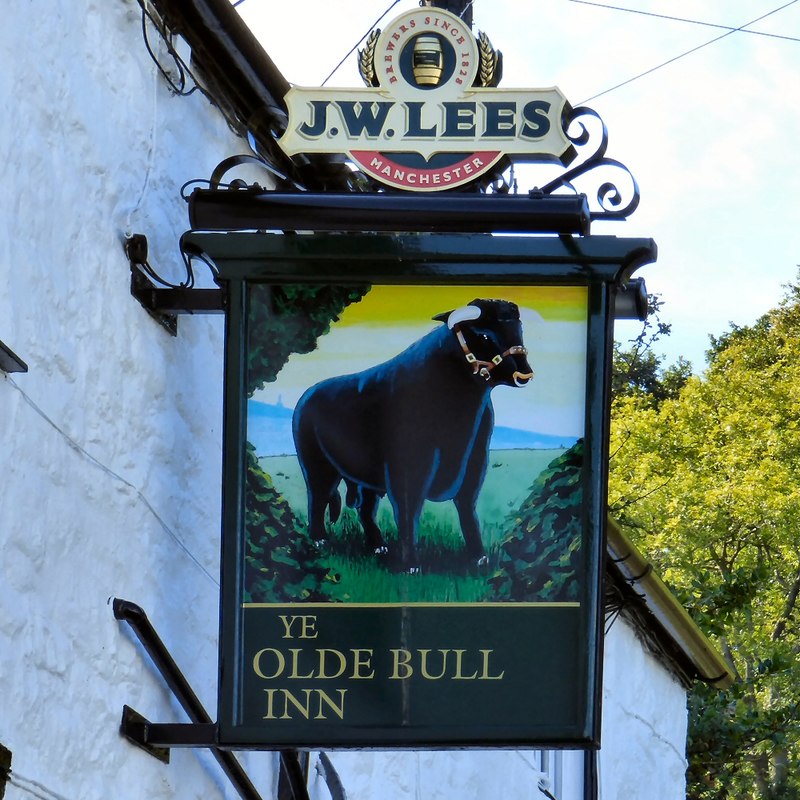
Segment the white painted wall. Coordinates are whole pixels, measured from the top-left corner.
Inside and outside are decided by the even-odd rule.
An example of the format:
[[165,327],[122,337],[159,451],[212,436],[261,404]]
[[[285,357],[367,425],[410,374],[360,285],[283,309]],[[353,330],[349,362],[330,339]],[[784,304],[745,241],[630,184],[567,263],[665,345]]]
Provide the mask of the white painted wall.
[[[328,753],[346,789],[348,800],[491,800],[498,798],[512,798],[516,800],[546,800],[548,791],[559,800],[582,800],[582,752],[541,753],[534,751],[420,751],[372,753],[367,757],[361,753]],[[323,780],[324,770],[314,761],[312,765],[310,788],[311,800],[327,800],[330,796]]]
[[[189,224],[178,189],[188,179],[208,177],[222,158],[245,149],[199,92],[188,98],[172,96],[147,55],[141,36],[139,8],[134,0],[46,0],[9,4],[0,27],[0,92],[8,108],[0,133],[0,338],[30,365],[28,374],[0,375],[0,461],[3,497],[0,507],[0,742],[13,752],[13,771],[6,798],[84,799],[230,798],[234,793],[208,752],[175,749],[168,767],[128,744],[117,734],[122,705],[129,704],[155,722],[186,721],[126,626],[114,621],[109,599],[120,596],[143,606],[210,713],[215,715],[222,392],[222,317],[182,317],[176,340],[166,334],[129,295],[129,267],[121,246],[127,233],[146,233],[154,266],[170,279],[183,277],[176,241]],[[643,771],[662,788],[682,785],[683,701],[681,691],[642,650],[621,622],[609,640],[603,761],[603,798],[653,798],[635,778]],[[351,798],[539,798],[537,763],[530,753],[331,754]],[[243,756],[251,777],[265,798],[273,797],[277,776],[272,755],[255,753]],[[579,799],[580,755],[563,754],[558,800]],[[325,797],[324,785],[312,768],[313,796]]]
[[613,625],[605,640],[602,745],[599,764],[600,784],[600,800],[683,800],[685,796],[685,749],[687,729],[686,690],[642,645],[633,629],[621,617]]
[[[246,150],[199,92],[187,98],[171,95],[146,52],[136,0],[45,0],[9,4],[0,27],[0,93],[7,109],[0,130],[0,338],[30,365],[28,374],[0,375],[0,454],[3,500],[0,504],[0,742],[14,753],[8,798],[217,798],[234,796],[216,763],[204,752],[174,751],[167,767],[125,742],[117,732],[124,702],[157,722],[186,721],[129,631],[113,618],[109,598],[123,597],[143,605],[210,713],[215,716],[222,391],[222,317],[183,317],[178,338],[169,337],[131,297],[129,268],[122,245],[126,231],[148,235],[152,263],[172,280],[183,277],[177,243],[189,220],[178,190],[190,178],[207,178],[222,158]],[[269,798],[274,780],[273,757],[262,754],[250,758],[256,782]]]

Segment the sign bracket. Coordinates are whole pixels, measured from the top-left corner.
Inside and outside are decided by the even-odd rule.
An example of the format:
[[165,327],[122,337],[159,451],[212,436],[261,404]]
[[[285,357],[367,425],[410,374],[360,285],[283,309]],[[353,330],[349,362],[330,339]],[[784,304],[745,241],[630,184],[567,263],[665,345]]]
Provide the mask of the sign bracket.
[[[192,721],[188,723],[153,723],[127,705],[123,707],[120,732],[129,741],[165,763],[169,763],[170,747],[209,748],[242,800],[263,800],[261,796],[234,755],[218,746],[218,724],[213,722],[141,607],[127,600],[113,598],[113,611],[116,619],[128,623],[176,698]],[[280,750],[282,770],[289,780],[294,800],[308,800],[308,791],[303,781],[297,750]]]
[[162,278],[148,262],[148,241],[145,235],[136,233],[125,239],[124,249],[130,264],[131,274],[131,294],[144,307],[147,312],[173,336],[177,336],[177,315],[203,313],[225,313],[225,297],[222,289],[216,288],[199,289],[194,287],[195,280],[191,262],[191,255],[182,250],[187,273],[185,282],[178,284],[173,284]]
[[223,289],[211,289],[168,288],[158,287],[133,264],[131,271],[131,294],[149,313],[173,335],[177,334],[177,316],[188,314],[223,314],[225,309]]

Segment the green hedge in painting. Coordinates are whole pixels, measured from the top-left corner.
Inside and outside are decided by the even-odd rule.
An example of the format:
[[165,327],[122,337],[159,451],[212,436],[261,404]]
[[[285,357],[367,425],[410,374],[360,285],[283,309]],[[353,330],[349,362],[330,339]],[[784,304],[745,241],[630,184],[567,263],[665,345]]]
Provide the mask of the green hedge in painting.
[[582,439],[549,464],[536,479],[528,496],[517,511],[509,517],[509,531],[501,543],[498,568],[489,581],[494,590],[496,600],[525,601],[577,601],[580,596],[579,576],[582,569],[582,487],[584,444]]
[[254,448],[247,443],[246,488],[244,598],[245,602],[330,601],[339,577],[319,561],[313,547],[285,499],[276,490],[269,475],[260,468]]

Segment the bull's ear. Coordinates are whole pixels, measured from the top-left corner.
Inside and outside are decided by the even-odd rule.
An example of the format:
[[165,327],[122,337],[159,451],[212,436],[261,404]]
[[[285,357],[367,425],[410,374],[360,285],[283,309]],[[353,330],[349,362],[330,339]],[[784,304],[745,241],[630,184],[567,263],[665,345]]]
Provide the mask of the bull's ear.
[[452,311],[443,312],[432,317],[433,320],[441,322],[446,323]]

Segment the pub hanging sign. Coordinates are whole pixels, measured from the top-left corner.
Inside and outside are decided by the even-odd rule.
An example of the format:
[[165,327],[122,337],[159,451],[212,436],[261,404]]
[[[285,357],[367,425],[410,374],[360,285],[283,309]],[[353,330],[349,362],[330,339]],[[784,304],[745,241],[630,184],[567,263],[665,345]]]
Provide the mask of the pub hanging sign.
[[287,128],[279,142],[287,153],[344,153],[363,171],[388,186],[429,194],[369,193],[367,211],[344,195],[196,189],[189,204],[195,230],[184,235],[183,246],[212,260],[227,301],[221,643],[217,741],[224,748],[598,746],[610,340],[615,292],[639,266],[656,259],[652,240],[590,236],[586,198],[522,196],[431,196],[499,170],[505,159],[571,161],[576,154],[563,128],[570,110],[559,90],[498,90],[500,57],[483,34],[477,40],[458,17],[429,6],[405,13],[369,37],[359,59],[366,89],[290,89]]
[[649,240],[427,234],[282,234],[231,232],[187,234],[185,241],[213,258],[228,296],[222,613],[219,742],[227,747],[588,746],[598,741],[602,544],[604,504],[606,340],[615,275],[653,255]]
[[569,107],[560,89],[498,89],[502,59],[483,32],[477,39],[461,18],[439,8],[428,7],[409,11],[394,19],[383,31],[373,30],[359,56],[359,69],[367,88],[356,89],[291,87],[285,97],[289,115],[287,129],[278,143],[289,156],[301,153],[344,153],[367,174],[379,182],[395,188],[426,192],[445,190],[464,185],[491,171],[506,157],[521,160],[555,161],[566,165],[574,156],[574,150],[564,131],[563,119]]

